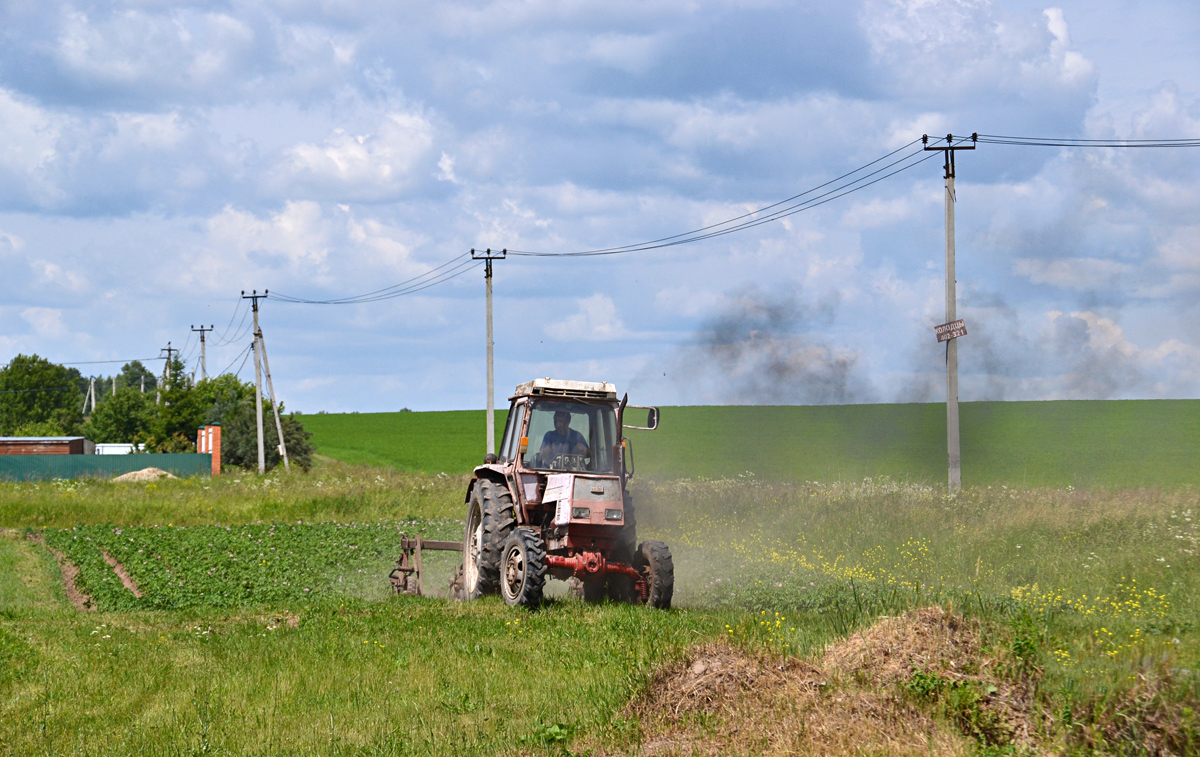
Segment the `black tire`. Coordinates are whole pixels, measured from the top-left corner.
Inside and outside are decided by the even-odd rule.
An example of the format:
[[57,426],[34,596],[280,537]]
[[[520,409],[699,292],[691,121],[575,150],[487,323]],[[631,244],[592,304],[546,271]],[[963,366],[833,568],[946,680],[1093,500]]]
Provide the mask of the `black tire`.
[[660,541],[646,541],[640,545],[634,557],[633,567],[644,576],[649,588],[646,604],[657,609],[670,609],[673,593],[673,559],[667,545]]
[[506,541],[500,567],[500,592],[507,604],[511,606],[522,606],[534,609],[538,607],[542,601],[546,574],[544,541],[531,529],[519,528],[512,532]]
[[494,594],[499,589],[499,567],[504,544],[515,527],[515,509],[509,492],[504,486],[482,478],[476,482],[470,497],[464,537],[463,590],[464,597],[469,600],[488,594]]

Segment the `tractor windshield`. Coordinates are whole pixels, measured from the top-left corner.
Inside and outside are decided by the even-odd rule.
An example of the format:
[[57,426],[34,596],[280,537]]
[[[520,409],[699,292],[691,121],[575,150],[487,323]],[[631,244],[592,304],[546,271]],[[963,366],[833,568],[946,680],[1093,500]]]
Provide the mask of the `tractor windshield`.
[[566,400],[539,400],[532,405],[528,429],[529,446],[523,458],[526,468],[574,472],[616,473],[613,456],[614,448],[618,441],[616,437],[614,409],[608,405],[583,403]]

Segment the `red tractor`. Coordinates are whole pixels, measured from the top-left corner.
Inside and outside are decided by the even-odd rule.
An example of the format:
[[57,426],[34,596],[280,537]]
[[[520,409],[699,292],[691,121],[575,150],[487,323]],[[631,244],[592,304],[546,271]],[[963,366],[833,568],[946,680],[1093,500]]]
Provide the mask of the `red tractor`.
[[[634,509],[626,484],[633,474],[632,448],[622,434],[624,428],[651,430],[658,426],[658,409],[627,406],[627,396],[618,400],[614,384],[546,379],[525,382],[515,389],[499,454],[489,455],[484,465],[477,467],[466,494],[467,512],[463,549],[462,593],[467,600],[498,591],[508,604],[535,607],[541,602],[547,576],[570,582],[572,591],[590,602],[609,598],[668,609],[673,595],[673,560],[667,545],[656,540],[637,543]],[[645,412],[645,426],[623,425],[628,410]]]

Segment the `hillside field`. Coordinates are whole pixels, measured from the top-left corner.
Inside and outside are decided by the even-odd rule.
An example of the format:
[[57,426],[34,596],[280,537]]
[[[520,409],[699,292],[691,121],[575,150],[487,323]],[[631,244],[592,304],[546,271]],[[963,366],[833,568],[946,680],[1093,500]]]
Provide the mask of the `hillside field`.
[[[932,404],[821,406],[702,406],[662,408],[661,427],[655,432],[630,432],[638,475],[656,479],[735,476],[746,473],[769,479],[848,481],[884,476],[904,481],[940,483],[946,478],[945,405]],[[971,402],[960,405],[964,486],[1171,487],[1200,484],[1200,400],[1125,400],[1119,401]],[[383,465],[409,472],[464,473],[483,460],[484,411],[353,414],[323,414],[302,416],[319,453],[347,463]],[[497,435],[502,432],[507,412],[497,411]]]

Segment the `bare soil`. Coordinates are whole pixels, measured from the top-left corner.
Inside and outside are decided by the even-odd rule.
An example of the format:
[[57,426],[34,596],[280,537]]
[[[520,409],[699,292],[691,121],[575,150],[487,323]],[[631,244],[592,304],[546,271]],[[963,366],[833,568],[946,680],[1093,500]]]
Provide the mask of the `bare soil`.
[[76,579],[80,572],[78,568],[62,553],[46,545],[43,536],[39,534],[31,534],[29,538],[47,548],[54,556],[61,572],[65,592],[69,600],[78,611],[93,611],[97,609],[91,597],[77,586]]
[[121,562],[102,549],[102,556],[112,567],[114,572],[120,579],[125,588],[133,594],[136,598],[141,598],[143,595],[136,583]]
[[[643,742],[636,755],[813,754],[966,755],[978,749],[976,724],[986,723],[988,741],[1034,752],[1044,751],[1036,740],[1031,687],[1005,680],[996,674],[997,656],[981,648],[978,628],[969,621],[938,608],[925,608],[882,621],[828,648],[819,662],[754,655],[722,642],[697,648],[685,659],[660,671],[642,696],[629,705],[625,714],[640,719]],[[951,722],[902,688],[917,673],[936,676],[949,688],[968,685],[980,693],[975,724]]]

